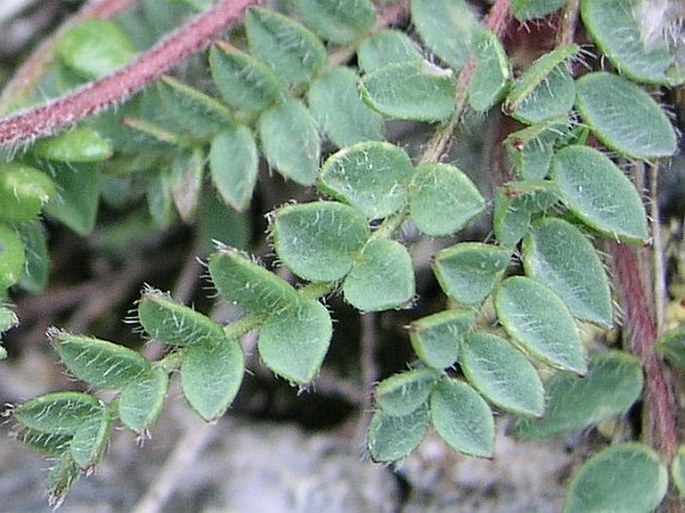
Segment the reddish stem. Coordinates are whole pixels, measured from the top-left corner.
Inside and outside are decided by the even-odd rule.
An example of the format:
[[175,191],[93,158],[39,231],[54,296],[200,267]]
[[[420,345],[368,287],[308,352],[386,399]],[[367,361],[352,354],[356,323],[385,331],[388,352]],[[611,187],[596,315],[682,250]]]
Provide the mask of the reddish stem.
[[81,87],[65,96],[37,107],[0,120],[0,147],[27,144],[38,138],[54,134],[57,131],[73,124],[88,116],[127,98],[140,90],[191,54],[203,49],[235,23],[241,19],[247,7],[257,4],[260,0],[221,0],[216,6],[195,18],[169,35],[131,64],[109,76]]
[[639,249],[617,242],[612,242],[612,250],[616,274],[621,291],[625,314],[627,332],[632,344],[632,349],[642,361],[646,380],[646,400],[648,407],[648,416],[647,425],[654,444],[670,462],[677,451],[678,440],[675,400],[668,386],[664,367],[655,349],[655,343],[658,337],[653,307],[648,290],[648,281],[644,275],[644,267],[640,266]]

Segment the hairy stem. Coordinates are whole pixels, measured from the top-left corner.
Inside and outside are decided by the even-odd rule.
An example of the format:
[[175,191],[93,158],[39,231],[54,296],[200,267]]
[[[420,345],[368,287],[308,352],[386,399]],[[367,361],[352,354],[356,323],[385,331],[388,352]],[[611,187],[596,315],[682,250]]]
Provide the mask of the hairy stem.
[[260,0],[221,0],[216,6],[195,18],[165,38],[131,64],[104,78],[79,88],[70,94],[37,107],[0,120],[0,147],[15,147],[29,144],[38,138],[50,135],[81,120],[86,117],[122,101],[139,91],[188,56],[206,47],[223,32],[241,19],[247,7],[257,4]]
[[645,251],[614,241],[611,246],[616,274],[625,311],[626,330],[634,351],[643,363],[646,381],[647,423],[647,437],[668,461],[672,460],[678,445],[676,410],[673,394],[669,388],[665,368],[655,349],[655,343],[658,338],[654,307],[650,300],[649,285],[650,281],[645,274],[646,266],[641,265],[641,252]]

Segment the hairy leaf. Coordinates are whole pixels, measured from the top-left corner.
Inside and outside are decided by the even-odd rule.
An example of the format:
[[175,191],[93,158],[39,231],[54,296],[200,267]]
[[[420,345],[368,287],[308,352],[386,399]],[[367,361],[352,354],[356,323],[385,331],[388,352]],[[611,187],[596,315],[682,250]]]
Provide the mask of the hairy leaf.
[[474,312],[470,310],[449,310],[418,319],[410,325],[410,338],[413,349],[425,364],[435,369],[444,369],[450,367],[457,361],[460,345],[465,334],[470,330],[475,318]]
[[71,441],[69,449],[71,456],[81,469],[88,471],[98,463],[106,447],[111,423],[111,417],[107,409],[103,409],[96,415],[90,416],[75,431]]
[[0,206],[0,220],[8,222],[22,222],[30,220],[37,216],[44,204],[55,195],[56,191],[54,183],[46,174],[39,170],[23,164],[13,162],[0,165]]
[[87,127],[78,127],[57,135],[38,140],[30,149],[31,153],[40,158],[53,161],[71,163],[81,163],[96,162],[109,159],[113,154],[113,146],[97,132]]
[[478,31],[475,37],[474,51],[475,55],[475,68],[467,89],[469,104],[476,112],[485,112],[502,99],[509,85],[511,78],[511,73],[507,56],[502,44],[494,33],[486,29]]
[[400,416],[393,416],[379,410],[375,412],[371,420],[368,433],[368,450],[373,461],[380,462],[394,462],[406,457],[423,439],[427,431],[429,423],[428,408],[420,407],[408,415]]
[[327,0],[293,0],[304,22],[321,38],[341,45],[349,43],[361,32],[371,29],[376,18],[374,7],[370,0],[338,0],[334,2]]
[[100,172],[91,167],[70,164],[66,165],[51,165],[53,179],[57,188],[58,194],[45,205],[45,210],[49,216],[58,220],[82,236],[88,235],[94,229],[98,209],[101,185]]
[[212,181],[224,201],[238,211],[244,211],[249,205],[257,179],[258,167],[259,162],[256,144],[252,131],[242,125],[238,127],[226,129],[218,133],[212,141],[209,156]]
[[16,283],[19,279],[23,271],[25,260],[25,248],[23,243],[14,229],[4,224],[0,223],[0,291],[5,289]]
[[169,375],[161,368],[153,368],[150,372],[138,377],[123,388],[119,397],[118,406],[118,416],[122,423],[131,430],[140,435],[145,434],[157,419],[162,409],[164,399],[168,390],[169,382]]
[[411,39],[405,33],[392,29],[384,29],[365,39],[360,46],[357,52],[357,56],[360,68],[366,72],[369,72],[386,64],[399,63],[410,61],[423,61],[423,57]]
[[102,403],[95,397],[89,394],[78,392],[56,392],[31,399],[17,406],[14,412],[14,418],[25,427],[42,432],[63,435],[73,435],[78,429],[80,425],[90,417],[99,415],[103,408]]
[[376,389],[376,404],[384,413],[394,416],[402,416],[411,414],[426,403],[434,384],[440,375],[437,371],[430,369],[418,369],[396,374],[380,382]]

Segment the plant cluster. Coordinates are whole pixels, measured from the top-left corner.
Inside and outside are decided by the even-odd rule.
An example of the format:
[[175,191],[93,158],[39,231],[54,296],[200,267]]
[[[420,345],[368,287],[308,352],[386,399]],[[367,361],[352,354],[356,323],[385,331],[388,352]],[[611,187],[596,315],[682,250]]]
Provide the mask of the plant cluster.
[[[416,360],[375,387],[375,410],[368,431],[368,452],[375,462],[396,462],[419,445],[430,426],[455,452],[490,458],[495,442],[495,411],[515,417],[512,435],[525,438],[552,436],[593,426],[625,413],[642,397],[647,405],[643,441],[618,441],[588,459],[570,481],[564,512],[651,511],[664,501],[669,486],[685,494],[685,449],[677,446],[674,404],[667,388],[664,358],[682,368],[684,337],[675,331],[660,338],[639,262],[652,239],[642,196],[624,170],[640,171],[677,152],[677,137],[670,120],[655,98],[657,87],[676,87],[685,80],[670,27],[646,30],[639,15],[642,3],[628,0],[497,0],[483,19],[465,0],[426,0],[373,5],[370,0],[293,0],[280,10],[235,2],[141,0],[138,13],[124,9],[115,18],[82,20],[63,30],[52,49],[56,61],[31,85],[13,89],[3,97],[0,136],[7,158],[0,166],[0,287],[4,290],[0,326],[4,332],[18,322],[9,304],[10,286],[37,293],[46,285],[49,256],[40,216],[45,214],[84,236],[95,227],[99,202],[122,208],[145,196],[149,216],[158,226],[197,221],[208,197],[216,194],[237,213],[249,211],[262,161],[290,182],[310,189],[312,198],[275,207],[268,217],[268,234],[279,263],[292,274],[288,281],[224,239],[209,257],[206,266],[218,296],[235,304],[244,315],[226,326],[151,287],[144,287],[134,314],[145,336],[164,342],[169,351],[155,362],[120,344],[52,328],[47,336],[68,372],[95,390],[116,390],[107,397],[88,392],[54,392],[14,406],[12,416],[21,440],[55,460],[46,482],[52,502],[59,503],[79,475],[90,472],[103,457],[113,422],[145,437],[160,414],[171,376],[178,374],[184,396],[196,414],[208,421],[222,417],[238,393],[246,367],[240,337],[258,329],[257,349],[264,365],[294,385],[305,386],[319,374],[334,328],[325,299],[337,294],[362,313],[413,307],[416,275],[407,236],[452,237],[478,219],[491,219],[492,235],[486,241],[454,243],[435,254],[430,267],[447,300],[444,310],[412,320],[409,331]],[[516,127],[496,142],[507,154],[508,171],[488,178],[496,190],[489,199],[454,162],[443,159],[451,139],[471,114],[508,117]],[[506,36],[515,24],[533,26],[554,22],[555,43],[526,65],[512,64]],[[625,351],[585,343],[580,333],[591,324],[610,330],[616,321],[606,259],[597,249],[610,253],[625,312]],[[395,120],[429,123],[435,132],[418,156],[384,137],[385,127]],[[212,41],[212,45],[185,80],[166,74],[170,66]],[[178,17],[194,11],[201,14],[160,42],[159,36],[174,29]],[[31,108],[44,95],[65,97]],[[226,39],[214,38],[234,24]]]

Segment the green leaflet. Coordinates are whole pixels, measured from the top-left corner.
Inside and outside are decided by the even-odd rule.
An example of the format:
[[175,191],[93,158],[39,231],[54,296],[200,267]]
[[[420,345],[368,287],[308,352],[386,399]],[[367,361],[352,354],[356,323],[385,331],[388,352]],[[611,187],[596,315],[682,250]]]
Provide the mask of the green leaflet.
[[321,192],[351,205],[362,212],[370,219],[384,218],[396,212],[407,203],[407,184],[413,172],[412,162],[404,150],[392,144],[384,142],[363,142],[339,151],[326,160],[321,169],[317,186]]
[[293,304],[297,304],[300,297],[292,286],[284,280],[255,263],[239,250],[223,246],[218,251],[210,256],[208,265],[211,278],[219,293],[225,298],[231,301],[248,314],[270,314],[287,309]]
[[459,71],[471,54],[474,27],[478,27],[478,22],[469,4],[462,0],[411,0],[411,17],[421,38],[431,50],[445,62],[450,65],[455,72]]
[[497,336],[483,332],[476,332],[467,335],[461,347],[459,362],[462,369],[469,382],[486,398],[498,407],[517,414],[540,416],[544,410],[544,392],[543,385],[534,367],[524,355],[511,346],[509,342]]
[[4,224],[0,223],[0,292],[14,284],[19,280],[23,270],[25,261],[25,248],[23,243],[14,229]]
[[181,367],[181,384],[183,393],[193,410],[206,421],[212,421],[223,415],[237,394],[245,372],[243,351],[236,340],[225,337],[217,340],[207,340],[191,346],[184,351]]
[[261,325],[258,343],[259,354],[266,365],[278,375],[294,383],[303,384],[312,381],[318,373],[329,346],[332,335],[332,323],[330,315],[325,307],[316,300],[298,297],[296,301],[292,303],[285,309],[269,316],[265,323]]
[[430,394],[433,385],[441,374],[431,369],[417,369],[406,372],[396,374],[380,382],[376,389],[376,405],[385,413],[392,416],[404,416],[412,413],[425,404]]
[[54,463],[47,475],[45,482],[48,495],[48,505],[55,507],[59,507],[62,503],[65,497],[81,473],[81,470],[68,451],[65,451]]
[[379,410],[374,413],[368,431],[368,449],[373,462],[394,462],[406,457],[423,440],[429,425],[428,408],[420,407],[410,414],[402,416],[392,416]]
[[520,438],[539,438],[562,435],[570,431],[579,430],[609,419],[628,410],[640,396],[643,385],[642,369],[638,360],[629,354],[616,351],[606,351],[593,354],[586,375],[582,378],[566,373],[556,373],[546,383],[547,396],[544,415],[538,419],[521,419],[514,427],[513,434]]
[[169,186],[173,202],[182,220],[187,223],[193,223],[195,219],[195,215],[202,191],[202,185],[204,173],[205,157],[204,150],[200,148],[195,148],[191,151],[179,153],[172,163],[169,179]]
[[225,339],[223,328],[219,324],[202,314],[173,300],[169,295],[160,291],[147,287],[143,292],[138,303],[138,318],[145,331],[153,338],[157,339],[169,345],[182,347],[210,343],[219,343]]
[[248,54],[231,47],[212,47],[209,56],[209,61],[212,77],[224,101],[233,108],[257,112],[266,109],[284,94],[283,87],[276,74],[266,65]]
[[285,177],[291,179],[301,185],[310,185],[314,183],[318,171],[320,152],[320,139],[315,121],[307,108],[299,99],[290,98],[278,105],[274,106],[263,112],[258,122],[258,129],[264,153],[270,165]]
[[636,442],[630,442],[614,445],[604,449],[586,461],[573,477],[570,483],[563,509],[563,513],[602,513],[608,511],[619,511],[625,513],[650,513],[660,504],[666,493],[668,484],[668,475],[666,467],[657,453],[647,446]]
[[276,74],[292,85],[299,85],[309,80],[325,65],[327,58],[326,50],[320,40],[311,32],[303,26],[282,15],[270,10],[259,8],[250,8],[245,17],[245,25],[250,53],[270,67]]
[[366,74],[362,79],[360,86],[360,93],[364,101],[372,108],[387,117],[401,119],[432,122],[444,121],[449,118],[454,110],[454,98],[456,91],[456,83],[453,71],[440,68],[426,61],[408,61],[384,65]]
[[99,204],[101,184],[100,172],[91,166],[80,166],[72,163],[63,165],[51,164],[52,176],[57,188],[58,194],[45,205],[45,211],[51,217],[61,222],[81,236],[86,236],[94,229]]
[[433,271],[443,291],[451,298],[463,304],[470,305],[481,303],[490,293],[496,282],[508,265],[511,254],[510,250],[482,243],[460,243],[440,251],[435,257],[433,265]]
[[73,435],[78,429],[80,425],[90,417],[99,415],[103,408],[102,403],[94,396],[78,392],[56,392],[31,399],[17,406],[14,412],[14,418],[25,427],[41,432],[62,435]]
[[512,133],[504,140],[505,147],[515,173],[520,180],[535,181],[543,180],[548,175],[555,143],[568,133],[570,121],[567,115],[557,116]]
[[8,222],[22,222],[30,220],[37,216],[43,206],[56,192],[54,183],[47,175],[35,168],[16,162],[1,164],[0,169],[0,206],[0,220]]
[[74,433],[70,443],[69,450],[72,458],[77,465],[82,469],[86,471],[91,470],[99,461],[103,454],[107,444],[109,431],[111,423],[111,417],[107,409],[103,409],[97,414],[89,417],[81,423]]
[[685,495],[685,446],[681,445],[678,449],[678,451],[673,460],[671,467],[671,474],[673,483],[677,489],[678,493],[681,498]]
[[[21,288],[33,294],[41,293],[47,285],[50,268],[50,261],[45,232],[42,224],[37,221],[33,222],[23,223],[18,227],[19,236],[24,244],[26,261],[24,267],[22,275],[19,282]],[[0,323],[0,334],[2,331],[2,323]]]
[[366,218],[354,208],[335,202],[318,201],[309,203],[283,206],[274,213],[272,223],[274,246],[281,261],[297,275],[311,281],[335,281],[344,277],[351,269],[356,254],[361,249],[369,235],[369,228]]
[[103,137],[98,132],[86,127],[78,127],[54,136],[41,139],[31,146],[30,152],[37,157],[52,161],[70,163],[81,163],[96,162],[109,159],[113,154],[113,148],[109,141]]
[[372,29],[376,16],[373,4],[368,0],[345,0],[332,2],[328,0],[293,0],[304,22],[321,38],[341,45],[349,43],[362,32]]
[[566,0],[512,0],[510,7],[512,14],[518,20],[524,22],[533,19],[541,18],[558,10],[566,4]]
[[153,171],[151,176],[149,176],[145,191],[148,209],[149,214],[159,228],[168,228],[175,219],[174,213],[173,198],[171,190],[172,184],[172,173],[170,168],[162,168]]
[[154,423],[161,412],[163,404],[169,385],[169,375],[161,368],[153,368],[151,371],[131,382],[122,389],[118,402],[118,416],[122,423],[129,429],[140,435],[144,435]]
[[668,330],[660,336],[656,344],[656,348],[660,355],[666,359],[670,365],[680,369],[685,368],[685,327],[682,325],[676,328]]
[[90,19],[81,22],[67,30],[59,39],[55,48],[56,55],[68,66],[87,79],[98,79],[110,74],[131,62],[136,55],[137,49],[135,45],[115,22],[102,19]]
[[423,61],[423,57],[409,37],[402,32],[392,29],[384,29],[365,39],[360,46],[357,52],[357,56],[360,68],[367,73],[386,64],[399,63],[409,61]]
[[561,369],[575,372],[582,375],[588,370],[583,351],[583,345],[573,318],[562,300],[547,287],[529,278],[517,276],[505,279],[495,291],[495,306],[499,320],[520,348],[548,364]]
[[256,143],[252,131],[243,126],[228,128],[216,134],[211,143],[209,158],[212,181],[224,201],[238,211],[243,211],[249,206],[257,179],[259,161]]
[[427,365],[435,369],[444,369],[452,366],[458,358],[460,345],[465,334],[470,330],[476,314],[470,310],[449,310],[421,318],[411,323],[409,331],[412,347],[422,361]]
[[502,99],[509,85],[511,78],[511,73],[507,56],[502,44],[493,32],[484,29],[477,32],[475,39],[474,50],[476,66],[467,89],[469,104],[476,112],[485,112]]
[[404,306],[412,299],[415,291],[415,282],[413,266],[409,253],[405,247],[398,242],[385,239],[373,239],[366,244],[356,258],[350,272],[346,277],[343,284],[343,292],[346,300],[358,309],[364,312],[381,311]]
[[[640,30],[639,21],[650,13],[637,10],[638,1],[630,0],[582,0],[580,3],[582,19],[586,27],[602,51],[623,74],[632,79],[643,82],[670,85],[682,83],[684,74],[677,66],[675,53],[656,41],[652,43],[646,41]],[[655,9],[647,3],[643,6],[648,9]],[[654,30],[666,30],[665,26]]]
[[151,369],[149,361],[136,351],[111,342],[90,337],[71,334],[52,328],[48,332],[48,336],[53,347],[69,371],[77,378],[96,387],[104,389],[114,389],[121,388]]
[[182,134],[186,137],[204,139],[209,138],[221,129],[234,124],[234,118],[230,109],[218,100],[193,87],[187,85],[169,76],[163,76],[158,83],[158,91],[163,109],[162,120],[167,121],[175,132]]
[[609,281],[597,253],[585,235],[570,223],[556,218],[547,218],[535,223],[523,243],[523,263],[527,275],[547,285],[561,297],[575,317],[595,323],[607,328],[612,328],[612,302]]
[[430,410],[433,426],[442,439],[456,451],[468,455],[480,457],[491,457],[494,450],[495,434],[494,419],[490,408],[484,400],[472,387],[465,383],[454,379],[443,378],[434,385],[430,398]]
[[383,139],[383,129],[381,116],[369,108],[360,98],[357,88],[358,76],[348,67],[339,66],[333,68],[317,77],[311,84],[307,96],[310,109],[314,117],[327,136],[336,146],[343,148],[362,141]]
[[21,432],[19,439],[33,449],[42,452],[51,456],[59,456],[69,450],[69,445],[73,436],[71,435],[47,433],[27,428]]
[[559,194],[554,185],[548,181],[516,181],[504,184],[495,192],[493,226],[495,235],[501,245],[511,247],[517,244],[524,235],[528,232],[532,216],[545,211],[559,201]]
[[667,116],[655,101],[640,87],[620,76],[605,72],[596,72],[584,75],[576,83],[577,95],[576,106],[583,120],[590,126],[597,137],[606,145],[622,154],[639,159],[647,159],[674,155],[677,148],[676,135]]
[[575,89],[574,82],[569,70],[567,61],[573,58],[581,49],[576,44],[559,47],[537,59],[511,87],[503,107],[504,112],[518,120],[530,124],[540,122],[547,119],[568,114],[573,106],[575,98]]
[[612,238],[617,238],[625,242],[642,243],[648,240],[647,219],[643,204],[635,188],[629,180],[610,159],[595,149],[583,146],[569,146],[556,153],[552,162],[552,180],[559,190],[563,201],[574,214],[589,226]]
[[444,236],[453,234],[463,228],[477,216],[482,213],[485,207],[485,201],[474,184],[463,172],[453,165],[438,163],[428,163],[417,166],[411,182],[409,199],[410,209],[410,216],[419,230],[430,236]]

